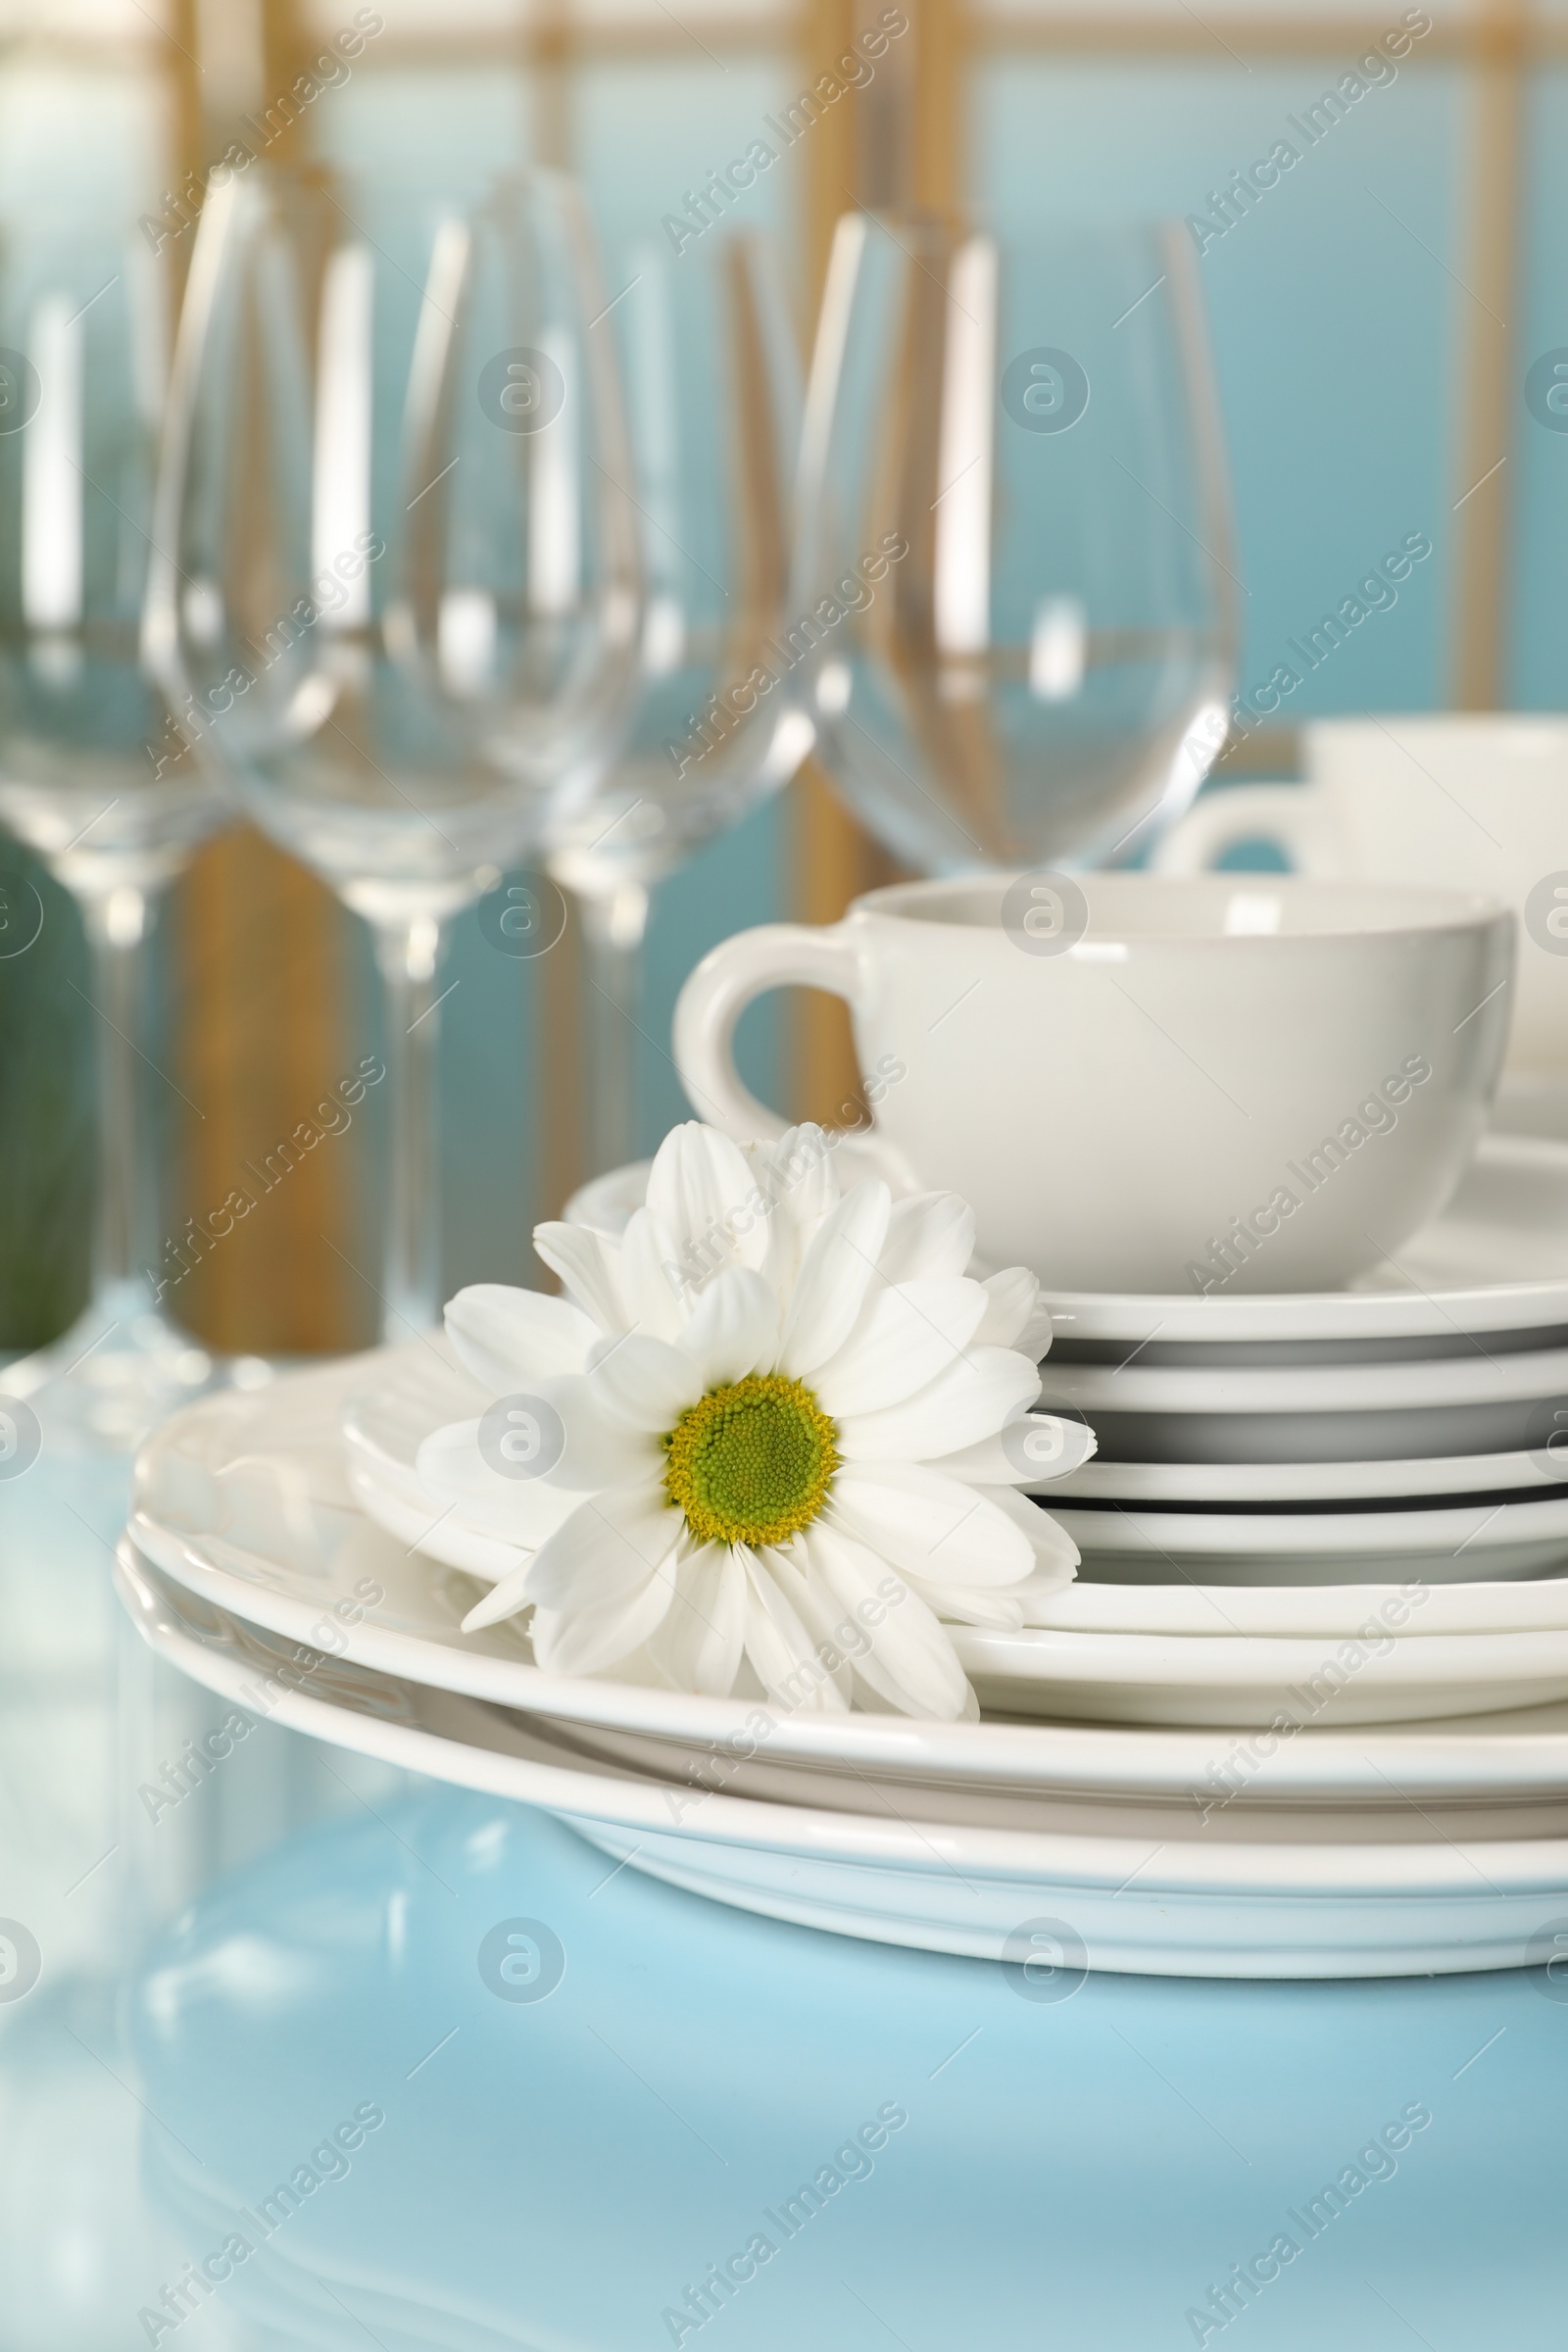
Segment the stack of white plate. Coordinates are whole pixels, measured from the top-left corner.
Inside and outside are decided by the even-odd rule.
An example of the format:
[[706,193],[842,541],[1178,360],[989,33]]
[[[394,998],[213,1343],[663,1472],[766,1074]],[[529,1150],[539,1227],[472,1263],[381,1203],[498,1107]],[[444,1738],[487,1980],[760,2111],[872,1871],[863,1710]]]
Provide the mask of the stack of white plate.
[[1353,1291],[1313,1295],[1063,1298],[1054,1301],[1056,1340],[1043,1368],[1043,1404],[1089,1420],[1099,1438],[1098,1459],[1051,1491],[1094,1579],[1248,1585],[1423,1584],[1538,1577],[1568,1563],[1568,1148],[1544,1140],[1492,1136],[1446,1212]]
[[[479,1409],[481,1396],[431,1340],[205,1401],[166,1424],[145,1453],[119,1572],[126,1604],[157,1648],[230,1701],[422,1772],[546,1806],[621,1863],[789,1921],[928,1948],[1000,1957],[1065,1984],[1083,1968],[1269,1977],[1420,1973],[1548,1960],[1568,1936],[1568,1526],[1550,1448],[1558,1406],[1568,1413],[1568,1150],[1523,1138],[1492,1141],[1447,1215],[1402,1252],[1387,1286],[1311,1298],[1059,1299],[1046,1399],[1096,1424],[1102,1458],[1043,1494],[1084,1549],[1080,1578],[1021,1634],[955,1633],[986,1715],[973,1725],[830,1715],[541,1673],[514,1623],[463,1636],[486,1539],[422,1496],[413,1458],[430,1429]],[[612,1226],[639,1197],[635,1170],[580,1198],[576,1213]]]

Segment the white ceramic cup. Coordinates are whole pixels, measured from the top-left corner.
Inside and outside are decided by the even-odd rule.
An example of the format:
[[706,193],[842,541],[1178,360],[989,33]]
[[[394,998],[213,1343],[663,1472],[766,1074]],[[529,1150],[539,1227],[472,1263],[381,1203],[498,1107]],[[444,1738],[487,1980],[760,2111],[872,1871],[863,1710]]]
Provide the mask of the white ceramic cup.
[[1488,891],[1514,908],[1520,919],[1507,1071],[1540,1077],[1568,1078],[1568,721],[1525,714],[1460,714],[1312,722],[1304,730],[1306,784],[1227,787],[1207,793],[1157,845],[1151,863],[1157,873],[1191,875],[1209,869],[1229,850],[1256,838],[1278,842],[1298,871],[1311,876]]
[[736,1019],[754,998],[783,984],[823,988],[847,999],[876,1121],[860,1148],[899,1190],[954,1189],[974,1206],[980,1251],[993,1265],[1023,1262],[1052,1290],[1220,1293],[1335,1287],[1384,1258],[1446,1201],[1480,1137],[1503,1050],[1514,921],[1505,908],[1478,895],[1245,875],[1171,881],[1140,874],[1028,875],[901,885],[868,894],[832,927],[765,926],[723,942],[691,974],[675,1009],[675,1060],[697,1114],[743,1142],[775,1140],[785,1124],[740,1084],[730,1051]]

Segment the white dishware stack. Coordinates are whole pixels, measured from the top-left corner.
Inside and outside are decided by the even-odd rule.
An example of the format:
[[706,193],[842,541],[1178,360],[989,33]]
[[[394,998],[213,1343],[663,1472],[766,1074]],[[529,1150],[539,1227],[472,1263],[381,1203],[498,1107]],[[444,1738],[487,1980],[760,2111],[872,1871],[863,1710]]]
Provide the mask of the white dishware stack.
[[[1004,1960],[1037,1997],[1064,1996],[1089,1969],[1274,1977],[1414,1973],[1525,1964],[1553,1954],[1568,1908],[1568,1545],[1552,1450],[1568,1306],[1568,1148],[1507,1137],[1486,1142],[1451,1206],[1400,1251],[1401,1277],[1328,1293],[1190,1299],[1059,1294],[1045,1400],[1107,1429],[1099,1457],[1048,1489],[1083,1554],[1078,1580],[1045,1605],[1051,1621],[1011,1635],[954,1629],[984,1709],[980,1722],[942,1724],[690,1695],[646,1684],[544,1675],[513,1621],[465,1638],[459,1625],[493,1568],[482,1533],[431,1505],[414,1468],[421,1439],[489,1399],[434,1342],[420,1341],[190,1408],[148,1447],[119,1573],[126,1604],[159,1650],[239,1705],[395,1763],[549,1807],[613,1857],[704,1894],[822,1929]],[[570,1213],[612,1231],[639,1201],[647,1169],[633,1166],[588,1188]],[[1291,1439],[1278,1459],[1241,1442],[1267,1406]],[[1189,1447],[1184,1420],[1205,1422],[1208,1459]],[[1499,1412],[1520,1442],[1487,1450]]]

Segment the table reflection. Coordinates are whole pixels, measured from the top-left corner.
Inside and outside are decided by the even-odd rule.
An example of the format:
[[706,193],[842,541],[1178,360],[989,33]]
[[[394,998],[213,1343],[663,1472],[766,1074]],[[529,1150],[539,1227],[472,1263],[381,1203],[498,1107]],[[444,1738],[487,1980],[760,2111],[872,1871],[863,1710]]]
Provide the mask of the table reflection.
[[1080,1981],[857,1942],[734,1912],[618,1868],[546,1818],[473,1794],[429,1789],[297,1839],[201,1897],[156,1946],[129,1992],[127,2035],[144,2101],[144,2191],[194,2266],[174,2274],[146,2259],[143,2332],[163,2343],[235,2321],[312,2345],[629,2347],[723,2339],[750,2348],[1049,2342],[1113,2351],[1218,2337],[1245,2316],[1255,2344],[1387,2347],[1402,2320],[1434,2344],[1525,2339],[1559,2305],[1568,2262],[1560,2221],[1568,2009],[1532,1974],[1278,1985],[1099,1976]]

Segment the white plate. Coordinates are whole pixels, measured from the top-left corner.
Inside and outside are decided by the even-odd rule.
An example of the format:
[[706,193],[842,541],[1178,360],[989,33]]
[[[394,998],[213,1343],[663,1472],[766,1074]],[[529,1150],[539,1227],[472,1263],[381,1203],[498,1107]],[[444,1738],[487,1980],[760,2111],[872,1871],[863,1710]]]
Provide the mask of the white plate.
[[1544,1470],[1557,1468],[1546,1448],[1568,1436],[1568,1350],[1544,1349],[1444,1360],[1299,1366],[1145,1369],[1142,1361],[1118,1367],[1058,1364],[1054,1354],[1042,1366],[1041,1405],[1085,1420],[1096,1430],[1102,1457],[1207,1463],[1467,1456],[1490,1452],[1536,1452]]
[[[1568,1700],[1568,1629],[1428,1633],[1419,1615],[1425,1598],[1390,1592],[1381,1619],[1363,1607],[1351,1632],[1374,1626],[1374,1645],[1357,1643],[1351,1668],[1343,1664],[1350,1633],[1250,1634],[1225,1623],[1218,1595],[1212,1624],[1179,1629],[1079,1622],[1007,1634],[955,1627],[953,1642],[984,1707],[1001,1713],[1056,1720],[1147,1725],[1266,1727],[1282,1715],[1326,1728],[1479,1715]],[[259,1595],[218,1558],[203,1568],[201,1551],[226,1550],[220,1538],[195,1545],[138,1511],[128,1531],[148,1560],[176,1582],[283,1635],[336,1643],[323,1595],[279,1608],[272,1594]],[[520,1636],[500,1653],[501,1676],[464,1673],[462,1660],[395,1631],[376,1639],[355,1625],[342,1652],[442,1687],[469,1690],[540,1711],[539,1675],[525,1662]],[[385,1589],[385,1574],[370,1566],[374,1548],[351,1543],[333,1591],[347,1592],[351,1565]],[[445,1605],[461,1613],[469,1593],[446,1592]],[[1421,1628],[1393,1637],[1394,1625]]]
[[[739,1704],[619,1687],[556,1682],[511,1660],[454,1658],[440,1634],[427,1642],[376,1626],[359,1627],[343,1650],[318,1600],[302,1604],[215,1571],[166,1573],[126,1531],[131,1555],[155,1581],[194,1595],[194,1609],[215,1608],[304,1648],[333,1641],[333,1659],[497,1705],[583,1754],[667,1779],[673,1822],[714,1792],[861,1812],[871,1809],[988,1825],[1104,1830],[1108,1820],[1165,1838],[1354,1838],[1539,1835],[1544,1818],[1568,1831],[1568,1782],[1563,1773],[1568,1707],[1559,1704],[1360,1730],[1334,1729],[1326,1676],[1317,1690],[1293,1685],[1264,1732],[1108,1728],[1039,1717],[1029,1724],[908,1726],[885,1717],[798,1718]],[[1322,1642],[1300,1643],[1321,1675],[1326,1652]],[[512,1706],[518,1697],[558,1704]]]
[[892,1943],[982,1957],[1039,1959],[1036,1931],[1049,1924],[1060,1965],[1077,1969],[1269,1979],[1446,1973],[1524,1965],[1536,1958],[1531,1939],[1556,1924],[1568,1902],[1568,1840],[1558,1836],[1367,1843],[1162,1840],[1147,1837],[1024,1831],[839,1812],[710,1793],[671,1828],[671,1800],[684,1792],[656,1776],[584,1760],[547,1726],[525,1724],[481,1704],[337,1660],[311,1659],[232,1615],[182,1598],[139,1565],[126,1543],[116,1567],[117,1586],[139,1630],[160,1654],[234,1705],[257,1707],[259,1688],[287,1664],[298,1681],[268,1708],[273,1719],[321,1739],[446,1781],[545,1807],[622,1863],[731,1904],[801,1924]]
[[[526,1639],[505,1624],[471,1636],[458,1629],[473,1588],[416,1557],[353,1511],[315,1502],[315,1535],[270,1536],[270,1556],[243,1549],[230,1536],[178,1534],[137,1514],[128,1533],[159,1569],[198,1596],[291,1641],[331,1645],[355,1664],[580,1727],[640,1733],[683,1747],[705,1772],[754,1752],[877,1774],[1017,1786],[1184,1794],[1201,1781],[1226,1742],[1188,1731],[1091,1731],[1063,1724],[929,1724],[892,1715],[807,1715],[739,1698],[711,1698],[636,1684],[547,1675],[532,1664]],[[1568,1786],[1568,1707],[1539,1707],[1530,1714],[1494,1716],[1440,1735],[1347,1734],[1311,1724],[1268,1766],[1271,1789],[1291,1797],[1382,1798],[1393,1775],[1399,1788],[1431,1794],[1560,1789]],[[1334,1637],[1393,1623],[1397,1588],[1340,1588],[1323,1592],[1203,1592],[1198,1588],[1069,1588],[1055,1596],[1056,1615],[1087,1628],[1210,1633],[1225,1622],[1236,1632]],[[1451,1612],[1467,1595],[1510,1633],[1568,1631],[1568,1582],[1529,1588],[1447,1588],[1429,1593],[1421,1624],[1477,1639]],[[368,1581],[382,1593],[360,1617],[354,1592]]]
[[1081,1549],[1083,1573],[1102,1581],[1129,1577],[1160,1583],[1185,1574],[1216,1584],[1363,1584],[1370,1581],[1472,1584],[1482,1580],[1535,1578],[1568,1566],[1568,1497],[1440,1508],[1359,1512],[1219,1512],[1115,1507],[1094,1510],[1064,1506],[1052,1512]]
[[1553,1461],[1544,1453],[1512,1453],[1347,1462],[1245,1463],[1092,1461],[1050,1486],[1034,1490],[1049,1497],[1053,1508],[1076,1498],[1137,1503],[1188,1502],[1279,1504],[1297,1500],[1346,1504],[1376,1498],[1401,1499],[1413,1507],[1446,1494],[1494,1498],[1509,1490],[1568,1487],[1568,1458]]
[[1061,1364],[1049,1355],[1042,1366],[1041,1406],[1094,1417],[1101,1412],[1303,1416],[1342,1412],[1363,1414],[1564,1399],[1568,1422],[1568,1350],[1541,1349],[1491,1357],[1477,1350],[1460,1359],[1312,1366],[1145,1369],[1142,1361],[1113,1367]]
[[[1130,1347],[1200,1344],[1216,1346],[1340,1342],[1349,1347],[1400,1339],[1431,1339],[1445,1348],[1458,1335],[1568,1329],[1568,1144],[1542,1138],[1489,1133],[1446,1210],[1396,1251],[1380,1278],[1364,1278],[1352,1290],[1312,1294],[1054,1295],[1052,1301],[1054,1330],[1065,1340],[1126,1342]],[[614,1171],[574,1195],[564,1213],[576,1221],[617,1231],[645,1196],[648,1162]]]
[[1339,1726],[1448,1719],[1568,1699],[1568,1636],[1528,1632],[1481,1637],[1376,1634],[1376,1646],[1326,1638],[1067,1631],[1027,1628],[1015,1633],[957,1631],[955,1643],[983,1706],[1004,1713],[1159,1726],[1229,1726],[1264,1730],[1281,1718]]
[[[459,1626],[476,1589],[368,1521],[350,1499],[332,1435],[338,1402],[377,1363],[408,1377],[389,1350],[372,1359],[289,1376],[250,1397],[219,1396],[177,1416],[148,1445],[138,1468],[134,1539],[161,1570],[207,1598],[292,1640],[341,1642],[344,1654],[368,1666],[544,1715],[679,1741],[710,1760],[738,1736],[778,1754],[850,1765],[998,1777],[1079,1772],[1082,1758],[1060,1751],[1061,1731],[1032,1735],[995,1726],[927,1725],[882,1716],[817,1717],[609,1680],[574,1680],[541,1674],[524,1636],[508,1622],[467,1638]],[[1541,1674],[1554,1672],[1555,1642],[1568,1633],[1568,1580],[1536,1587],[1474,1587],[1432,1592],[1415,1606],[1395,1588],[1288,1594],[1154,1590],[1142,1596],[1076,1585],[1052,1599],[1051,1615],[1064,1666],[1046,1697],[1034,1690],[1027,1704],[1101,1718],[1184,1709],[1188,1720],[1258,1720],[1259,1691],[1272,1694],[1312,1685],[1333,1642],[1353,1638],[1370,1620],[1396,1640],[1391,1658],[1413,1652],[1409,1665],[1359,1659],[1345,1695],[1309,1713],[1314,1743],[1327,1737],[1322,1724],[1388,1705],[1477,1707],[1529,1697],[1529,1636],[1541,1639]],[[1250,1647],[1239,1636],[1298,1642],[1298,1652],[1250,1669],[1203,1652]],[[988,1652],[985,1636],[961,1635],[976,1671],[1015,1673],[1016,1658]],[[1128,1650],[1118,1671],[1118,1638],[1158,1636],[1167,1655]],[[360,1578],[383,1595],[366,1615],[352,1605]],[[1202,1669],[1182,1687],[1181,1653]],[[1187,1754],[1179,1769],[1201,1779],[1200,1760]],[[445,1374],[438,1363],[429,1376],[438,1394]],[[1468,1687],[1455,1675],[1468,1659]]]
[[1193,1465],[1339,1463],[1375,1460],[1443,1459],[1489,1453],[1536,1452],[1545,1464],[1568,1431],[1568,1396],[1426,1407],[1302,1412],[1096,1411],[1092,1422],[1101,1460]]

